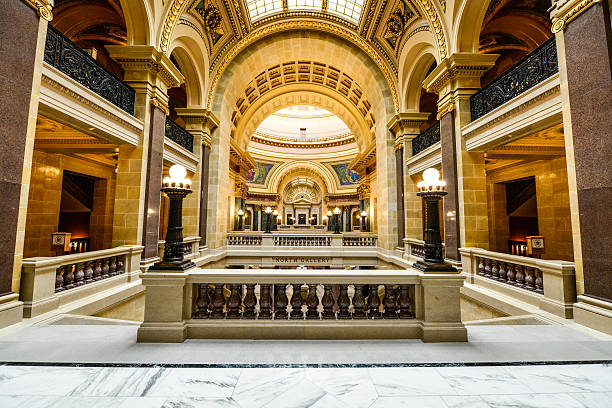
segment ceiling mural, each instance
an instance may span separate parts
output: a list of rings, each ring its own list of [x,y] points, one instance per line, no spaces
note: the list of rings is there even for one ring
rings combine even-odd
[[[339,179],[340,185],[349,185],[358,184],[359,180],[358,174],[350,169],[348,163],[333,165],[331,165]]]
[[[257,163],[257,167],[255,170],[251,169],[247,172],[246,178],[249,183],[256,184],[264,185],[269,174],[271,169],[274,167],[274,164]]]

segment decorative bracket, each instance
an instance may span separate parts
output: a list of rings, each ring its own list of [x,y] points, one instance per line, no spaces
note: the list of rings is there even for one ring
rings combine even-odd
[[[47,0],[24,0],[26,4],[30,5],[31,7],[35,9],[40,17],[50,22],[53,18],[52,9],[51,5],[49,4]]]

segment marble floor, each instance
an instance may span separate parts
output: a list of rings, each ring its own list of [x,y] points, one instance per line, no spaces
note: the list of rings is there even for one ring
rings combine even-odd
[[[150,366],[146,367],[72,366],[0,366],[0,407],[7,408],[228,408],[400,408],[518,407],[559,408],[612,408],[612,364],[578,364],[571,365],[451,366],[419,367],[405,366],[383,367],[376,366],[362,367],[236,367],[219,368]]]

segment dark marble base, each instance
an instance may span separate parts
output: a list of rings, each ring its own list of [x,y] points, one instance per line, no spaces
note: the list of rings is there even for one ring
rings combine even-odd
[[[195,263],[189,260],[182,260],[184,261],[172,262],[160,262],[153,265],[149,270],[172,270],[177,271],[175,270],[184,271],[196,267]]]
[[[440,263],[432,263],[424,261],[417,261],[412,265],[414,269],[420,270],[424,272],[445,272],[458,273],[458,270],[450,264],[444,262]]]

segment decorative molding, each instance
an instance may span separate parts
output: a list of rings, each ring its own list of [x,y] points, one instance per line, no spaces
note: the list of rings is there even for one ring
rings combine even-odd
[[[168,104],[160,99],[159,97],[153,97],[150,102],[151,106],[155,107],[159,109],[168,117],[170,113]]]
[[[413,36],[420,32],[426,31],[430,31],[431,29],[429,25],[424,25],[416,28],[403,37],[400,43],[399,47],[397,47],[396,53],[396,57],[398,58],[406,42]]]
[[[454,100],[451,100],[447,102],[442,106],[438,108],[437,119],[439,120],[444,116],[454,111],[455,109],[455,105]]]
[[[444,31],[440,19],[436,10],[432,2],[434,0],[418,0],[422,7],[431,26],[432,27],[436,37],[440,59],[445,59],[448,55],[448,51]]]
[[[162,52],[166,53],[168,52],[169,42],[176,22],[179,17],[183,12],[185,7],[188,3],[187,0],[173,0],[165,20],[164,23],[160,43],[160,48]]]
[[[40,17],[47,21],[52,21],[53,17],[52,11],[52,7],[47,0],[24,0],[26,4],[30,5],[31,7],[35,9]]]
[[[248,187],[246,183],[240,180],[236,180],[234,187],[234,192],[236,196],[245,199],[247,198],[248,191]]]
[[[601,2],[603,0],[576,0],[570,3],[568,1],[561,5],[562,9],[553,17],[551,30],[554,34],[565,29],[568,23],[577,17],[589,8],[594,5]],[[559,9],[560,0],[554,1],[555,5],[552,7]]]
[[[293,141],[286,141],[264,137],[260,134],[257,133],[252,136],[251,141],[254,142],[271,146],[286,148],[315,149],[320,149],[338,146],[342,146],[348,144],[355,143],[355,138],[351,136],[337,140],[323,141],[320,142],[316,140],[306,142],[297,140]]]
[[[184,80],[182,73],[163,52],[158,50],[151,46],[127,46],[109,45],[105,47],[109,52],[111,57],[120,64],[124,71],[145,71],[153,74],[160,79],[167,88],[171,88],[178,87]]]
[[[396,112],[399,110],[399,104],[398,93],[394,77],[388,67],[379,54],[370,44],[357,34],[337,25],[322,21],[307,21],[295,20],[293,21],[285,21],[264,27],[251,33],[239,41],[224,58],[217,69],[211,83],[207,99],[207,107],[210,109],[217,82],[231,61],[241,52],[251,44],[271,34],[289,30],[300,29],[308,29],[331,33],[345,38],[360,47],[376,64],[382,72],[391,91]]]
[[[370,184],[365,183],[361,183],[357,188],[357,191],[359,199],[360,200],[362,200],[370,197],[371,189]]]

